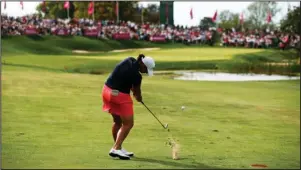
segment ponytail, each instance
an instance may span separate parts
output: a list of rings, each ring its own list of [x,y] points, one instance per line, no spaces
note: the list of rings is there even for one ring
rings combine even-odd
[[[146,57],[143,55],[145,54],[139,54],[138,58],[137,59],[138,61],[142,61],[142,58]]]

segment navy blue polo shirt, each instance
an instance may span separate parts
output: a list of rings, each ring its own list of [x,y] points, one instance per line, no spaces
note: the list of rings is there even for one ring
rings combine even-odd
[[[141,84],[142,78],[141,74],[139,72],[139,65],[138,61],[134,58],[133,57],[129,57],[125,59],[118,64],[108,78],[105,84],[112,89],[115,89],[120,91],[121,92],[125,93],[130,94],[130,90],[134,84],[135,86]]]

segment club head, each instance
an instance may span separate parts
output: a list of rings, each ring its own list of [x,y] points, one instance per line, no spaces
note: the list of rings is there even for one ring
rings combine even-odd
[[[165,124],[164,128],[167,129],[168,128],[168,124]]]

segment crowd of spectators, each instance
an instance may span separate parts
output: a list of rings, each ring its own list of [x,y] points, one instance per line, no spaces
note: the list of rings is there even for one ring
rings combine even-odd
[[[251,48],[265,48],[278,47],[283,49],[288,47],[295,48],[299,46],[300,44],[300,37],[298,34],[294,34],[284,33],[276,30],[274,31],[268,31],[270,30],[265,31],[253,30],[255,31],[251,31],[237,32],[235,31],[223,32],[221,38],[221,46],[231,46],[238,47],[236,46]]]
[[[175,27],[164,25],[146,23],[142,25],[131,22],[130,21],[126,22],[122,21],[117,24],[113,21],[94,21],[90,19],[74,19],[70,20],[54,19],[44,19],[34,15],[19,17],[9,17],[1,14],[1,35],[18,35],[31,34],[30,30],[34,30],[35,33],[41,35],[61,35],[84,36],[92,35],[100,39],[117,39],[123,37],[119,35],[128,35],[126,38],[131,39],[149,41],[170,41],[175,43],[196,44],[208,44],[213,45],[214,41],[213,35],[214,36],[216,32],[220,37],[221,46],[232,46],[236,47],[238,46],[252,48],[263,48],[278,47],[282,48],[299,46],[300,41],[300,36],[295,34],[289,34],[278,31],[260,31],[256,30],[252,31],[248,30],[244,31],[227,30],[211,28],[204,30],[199,27],[191,27],[187,28],[181,27]]]

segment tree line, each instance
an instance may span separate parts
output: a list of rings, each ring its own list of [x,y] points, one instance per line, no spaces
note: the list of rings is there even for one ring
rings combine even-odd
[[[41,3],[37,6],[37,10],[39,14],[46,18],[59,18],[63,19],[68,18],[68,12],[70,18],[88,18],[92,19],[92,15],[88,14],[89,1],[70,1],[69,11],[64,8],[64,1],[49,1]],[[144,22],[159,23],[159,6],[155,4],[150,4],[145,8],[138,5],[138,1],[118,1],[119,15],[119,21],[132,21],[137,23],[141,23],[141,17],[142,13]],[[117,16],[116,9],[116,1],[94,1],[94,20],[116,20]]]
[[[224,29],[230,29],[235,28],[236,30],[247,29],[264,29],[268,28],[272,30],[278,27],[272,19],[280,12],[280,8],[277,2],[269,1],[261,2],[257,1],[252,3],[251,3],[243,13],[236,13],[226,10],[218,12],[218,17],[219,19],[217,23],[213,22],[210,17],[205,17],[200,20],[200,27],[207,29],[207,28],[218,25],[220,27]],[[150,4],[146,7],[139,6],[137,1],[119,1],[118,7],[119,9],[119,21],[132,21],[136,23],[141,23],[143,14],[143,22],[159,23],[159,6],[155,4]],[[64,1],[48,1],[38,5],[37,9],[38,13],[46,18],[68,18],[67,10],[64,7]],[[116,1],[94,1],[94,20],[116,20],[117,16],[116,9]],[[293,7],[293,9],[288,9],[288,14],[281,20],[280,25],[281,30],[289,32],[299,32],[300,28],[300,7]],[[70,5],[68,13],[70,18],[88,18],[92,19],[92,15],[88,15],[89,1],[70,1]],[[268,17],[270,17],[270,22],[266,22]]]

